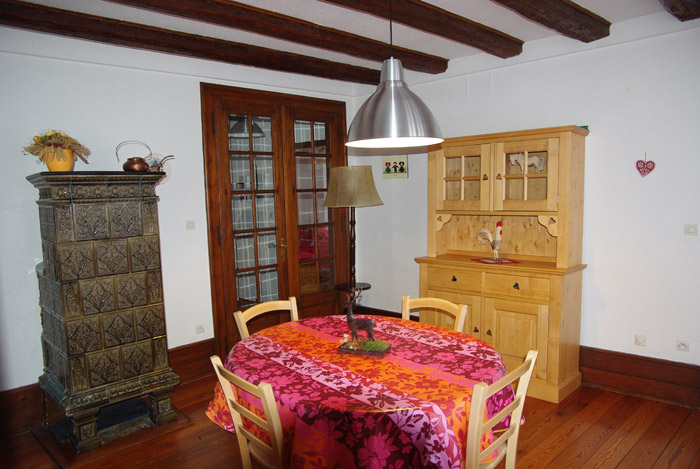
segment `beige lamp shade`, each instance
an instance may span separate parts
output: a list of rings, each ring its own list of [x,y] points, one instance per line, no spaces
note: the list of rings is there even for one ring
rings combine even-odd
[[[342,166],[331,168],[330,178],[327,195],[324,206],[332,208],[347,207],[362,207],[384,205],[377,192],[372,175],[371,166]]]

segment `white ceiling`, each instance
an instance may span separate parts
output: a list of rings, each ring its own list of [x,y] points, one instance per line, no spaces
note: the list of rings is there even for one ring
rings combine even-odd
[[[259,46],[377,69],[382,65],[378,63],[251,33],[184,19],[99,0],[31,0],[35,3],[174,30]],[[237,0],[250,5],[384,42],[389,43],[389,25],[386,20],[350,10],[319,0]],[[524,18],[516,13],[488,0],[431,0],[426,2],[448,11],[499,30],[526,42],[559,34]],[[393,43],[398,46],[452,59],[485,53],[478,49],[395,23],[393,27]],[[576,3],[604,18],[613,24],[639,17],[665,11],[659,0],[575,0]]]

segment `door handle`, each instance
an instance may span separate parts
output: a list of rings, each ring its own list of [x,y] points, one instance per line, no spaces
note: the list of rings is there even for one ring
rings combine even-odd
[[[493,335],[491,329],[488,329],[486,333],[488,336],[492,336]]]
[[[489,180],[488,179],[488,175],[486,174],[484,174],[482,179],[485,181]]]
[[[456,282],[457,280],[456,276],[453,275],[451,281]]]
[[[497,174],[496,179],[498,180],[502,180],[502,176],[499,172],[499,174]]]
[[[287,248],[287,244],[286,239],[282,237],[278,246],[282,249],[280,250],[279,254],[282,260],[286,259]]]
[[[520,288],[518,282],[517,282],[513,285],[513,289],[520,290]]]

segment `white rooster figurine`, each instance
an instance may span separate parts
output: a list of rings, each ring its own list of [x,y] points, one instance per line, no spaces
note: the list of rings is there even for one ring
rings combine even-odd
[[[477,233],[477,239],[479,244],[488,243],[493,251],[495,260],[499,259],[498,258],[498,252],[502,246],[502,223],[500,220],[496,225],[496,233],[495,240],[492,236],[489,230],[485,228],[480,228]]]

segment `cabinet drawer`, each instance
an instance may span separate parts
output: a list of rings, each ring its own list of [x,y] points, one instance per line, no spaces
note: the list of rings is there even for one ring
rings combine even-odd
[[[481,272],[475,271],[468,271],[453,269],[428,267],[428,288],[441,290],[445,289],[450,290],[455,290],[459,291],[464,290],[481,291],[482,280],[482,276]]]
[[[488,293],[541,300],[549,300],[550,286],[550,280],[545,278],[539,278],[523,276],[511,275],[493,274],[487,273],[485,277],[485,292]]]

